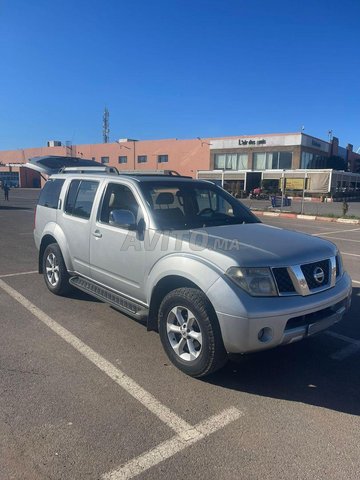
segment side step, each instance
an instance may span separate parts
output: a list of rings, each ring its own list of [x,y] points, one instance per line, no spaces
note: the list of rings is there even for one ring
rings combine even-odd
[[[138,319],[142,319],[148,316],[148,309],[142,305],[131,300],[126,297],[114,292],[111,290],[99,285],[92,281],[79,276],[70,277],[69,283],[73,286],[91,295],[121,311]]]

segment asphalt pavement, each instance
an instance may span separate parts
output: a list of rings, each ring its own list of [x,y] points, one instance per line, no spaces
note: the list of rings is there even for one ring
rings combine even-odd
[[[360,263],[360,225],[347,225],[271,217],[261,220],[277,227],[293,229],[329,239],[337,244],[342,252],[345,266],[353,279],[352,309],[343,321],[328,331],[293,345],[247,356],[232,356],[224,370],[202,380],[188,378],[169,363],[155,332],[147,332],[143,325],[79,291],[66,298],[54,296],[47,289],[41,275],[37,273],[37,256],[32,237],[34,211],[38,190],[11,190],[9,202],[0,202],[0,479],[53,480],[138,478],[143,479],[210,479],[358,479],[360,469]]]

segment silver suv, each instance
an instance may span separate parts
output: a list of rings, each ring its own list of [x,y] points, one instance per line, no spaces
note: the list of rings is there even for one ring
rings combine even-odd
[[[225,191],[212,183],[174,175],[119,175],[102,167],[66,168],[62,173],[51,175],[41,193],[37,207],[34,236],[39,253],[39,272],[43,273],[46,285],[53,294],[64,295],[74,286],[110,304],[128,315],[146,320],[149,330],[158,330],[162,344],[170,360],[180,369],[191,376],[200,377],[219,369],[225,363],[228,353],[248,353],[294,342],[320,331],[339,321],[350,306],[351,279],[343,269],[340,253],[333,243],[319,238],[262,224],[247,208]]]

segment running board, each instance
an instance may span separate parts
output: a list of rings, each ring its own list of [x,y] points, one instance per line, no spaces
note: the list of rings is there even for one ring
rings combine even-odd
[[[96,283],[82,277],[76,276],[70,278],[69,283],[73,286],[91,295],[121,311],[138,319],[142,319],[148,316],[148,308],[125,297],[103,286],[101,286]]]

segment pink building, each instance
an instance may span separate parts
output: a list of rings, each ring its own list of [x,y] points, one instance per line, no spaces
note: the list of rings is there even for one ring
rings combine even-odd
[[[5,178],[5,174],[23,172],[19,175],[19,187],[40,187],[40,176],[28,169],[19,165],[27,163],[28,159],[37,156],[71,156],[95,160],[109,166],[116,166],[120,171],[137,170],[141,171],[150,170],[175,170],[184,175],[196,177],[196,171],[209,169],[210,159],[209,140],[205,139],[178,140],[174,139],[142,141],[123,139],[113,143],[74,145],[70,146],[51,146],[36,148],[29,148],[7,151],[0,151],[0,174]]]
[[[30,158],[38,156],[67,156],[91,159],[109,166],[115,166],[121,171],[175,170],[181,174],[196,177],[198,171],[207,172],[226,172],[222,179],[236,181],[236,191],[245,189],[247,171],[256,172],[259,178],[277,178],[276,171],[287,170],[336,169],[360,173],[360,155],[354,152],[352,145],[348,144],[346,148],[339,145],[339,140],[334,136],[331,141],[319,139],[301,132],[280,134],[245,135],[216,138],[198,138],[186,140],[171,139],[138,141],[130,139],[121,139],[116,142],[108,143],[65,146],[60,142],[52,141],[45,147],[29,148],[7,151],[0,151],[0,180],[21,187],[40,187],[43,182],[39,174],[23,166]],[[360,181],[356,180],[356,190]]]

